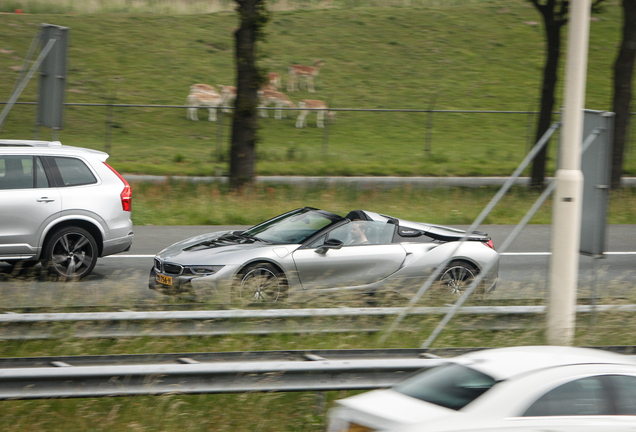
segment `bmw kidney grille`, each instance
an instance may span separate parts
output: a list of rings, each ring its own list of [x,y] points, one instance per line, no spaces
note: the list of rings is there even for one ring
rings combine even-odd
[[[176,264],[163,262],[155,257],[155,267],[156,271],[166,274],[177,275],[181,275],[183,272],[183,266]]]

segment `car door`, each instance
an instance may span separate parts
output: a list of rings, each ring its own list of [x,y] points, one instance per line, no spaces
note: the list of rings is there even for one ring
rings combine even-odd
[[[11,258],[16,259],[33,257],[37,252],[40,239],[45,226],[60,215],[61,202],[58,190],[50,185],[39,157],[28,155],[0,155],[0,258]]]
[[[293,253],[293,257],[303,289],[338,288],[344,287],[366,285],[380,281],[388,277],[400,268],[406,256],[406,252],[400,244],[390,244],[391,235],[381,234],[386,223],[359,221],[358,225],[366,225],[368,238],[364,243],[356,243],[351,233],[357,231],[356,222],[349,222],[334,229],[307,247],[298,249]],[[339,248],[320,248],[326,240],[340,240],[343,245]]]
[[[114,201],[111,196],[106,195],[110,192],[103,188],[98,190],[94,187],[99,183],[97,176],[91,169],[86,161],[79,157],[59,156],[47,156],[43,159],[48,168],[61,196],[64,214],[69,211],[84,214],[98,220],[105,225],[101,216],[110,214]]]

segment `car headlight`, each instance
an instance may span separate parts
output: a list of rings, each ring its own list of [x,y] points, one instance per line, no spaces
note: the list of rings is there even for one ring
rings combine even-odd
[[[206,275],[210,275],[216,273],[224,267],[223,265],[197,265],[195,266],[188,266],[185,268],[189,269],[192,274],[201,276]]]

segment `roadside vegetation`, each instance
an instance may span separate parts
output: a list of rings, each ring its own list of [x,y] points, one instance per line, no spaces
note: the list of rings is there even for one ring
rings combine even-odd
[[[334,391],[321,393],[306,392],[292,393],[254,393],[219,395],[171,395],[116,398],[99,398],[20,401],[3,401],[0,428],[13,431],[101,431],[234,431],[293,432],[297,431],[320,432],[325,431],[325,413],[335,400],[357,393],[348,391]],[[420,346],[441,317],[418,317],[406,320],[401,326],[410,330],[397,332],[382,346],[378,341],[380,335],[362,333],[329,335],[312,333],[270,336],[243,335],[218,337],[160,338],[126,338],[99,340],[65,339],[52,341],[0,341],[0,353],[3,357],[24,356],[138,353],[266,350],[343,349],[392,347],[399,348]],[[544,317],[538,316],[531,319],[509,322],[501,319],[489,321],[465,317],[455,319],[434,345],[438,347],[475,347],[544,344]],[[633,345],[635,341],[632,334],[623,330],[636,324],[633,314],[619,314],[596,314],[593,327],[589,315],[579,314],[577,321],[577,333],[573,344],[580,346],[616,345]]]
[[[206,121],[208,112],[199,109],[200,122],[187,121],[183,105],[191,83],[234,85],[232,30],[237,26],[234,1],[46,0],[0,0],[0,39],[0,101],[7,100],[40,22],[71,27],[66,103],[162,105],[158,107],[69,106],[64,129],[53,135],[48,129],[33,133],[34,105],[15,105],[2,131],[1,138],[56,138],[67,144],[109,151],[109,163],[123,174],[206,175],[228,174],[229,117],[215,123]],[[326,61],[316,80],[316,93],[289,93],[292,100],[323,99],[336,108],[380,108],[422,110],[537,111],[544,44],[539,17],[529,2],[496,0],[279,0],[271,2],[273,13],[262,60],[269,71],[281,73],[285,89],[288,64],[312,64],[315,58]],[[274,120],[272,111],[261,123],[257,168],[258,175],[508,176],[530,148],[536,118],[532,114],[377,112],[339,111],[326,131],[315,127],[315,116],[310,116],[308,129],[295,129],[295,111],[287,119]],[[296,207],[311,206],[343,213],[358,207],[412,220],[452,225],[469,225],[494,195],[497,188],[422,189],[408,186],[397,189],[258,185],[236,192],[222,185],[171,181],[160,183],[133,183],[133,218],[135,225],[176,225],[253,224]],[[293,393],[181,396],[177,395],[121,398],[17,401],[1,401],[0,429],[15,431],[310,431],[324,431],[324,410],[353,392],[327,392],[323,394]],[[441,317],[409,317],[384,344],[376,333],[261,335],[233,335],[214,337],[160,337],[0,341],[0,357],[215,351],[387,348],[418,347],[431,332]],[[455,318],[434,344],[439,347],[473,347],[545,344],[543,316],[508,323],[462,316]],[[611,69],[620,35],[620,6],[613,0],[591,24],[586,107],[606,111],[611,105]],[[575,345],[634,345],[636,340],[625,328],[636,325],[633,315],[614,313],[578,316]],[[539,195],[524,187],[515,187],[485,222],[489,224],[516,224]],[[120,296],[122,310],[135,307],[126,303],[140,288],[125,281],[101,294],[91,285],[70,284],[63,298],[51,298],[51,306],[66,306],[89,296]],[[612,190],[608,223],[635,224],[636,189]],[[15,280],[15,295],[28,302],[34,280]],[[548,224],[552,213],[547,201],[531,223]],[[626,176],[636,175],[636,155],[629,149],[625,159]],[[34,102],[38,83],[34,78],[19,101]],[[557,148],[553,139],[547,173],[554,171]],[[387,297],[378,305],[403,305]],[[174,306],[192,307],[184,300],[175,300]],[[634,303],[635,299],[622,298],[611,302]]]
[[[239,191],[232,191],[227,186],[216,183],[194,183],[179,181],[168,181],[160,183],[133,183],[133,221],[135,225],[253,225],[295,208],[307,206],[329,210],[343,215],[354,209],[364,209],[409,220],[448,225],[470,225],[487,205],[499,189],[495,187],[482,187],[478,188],[462,187],[432,189],[409,186],[393,188],[370,188],[320,185],[308,186],[294,186],[261,184]],[[486,219],[484,224],[517,224],[537,199],[540,193],[518,186],[512,188]],[[611,224],[636,224],[636,188],[624,188],[610,193],[607,221]],[[547,200],[530,222],[534,224],[549,224],[552,216],[551,201]]]

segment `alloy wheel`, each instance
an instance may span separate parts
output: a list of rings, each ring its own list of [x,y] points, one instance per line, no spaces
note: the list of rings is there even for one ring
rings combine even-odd
[[[53,272],[60,276],[70,278],[80,278],[91,272],[97,260],[97,250],[95,242],[90,234],[84,230],[80,229],[68,229],[60,232],[52,239],[52,243],[48,255],[48,260],[50,268]]]
[[[469,286],[474,279],[477,271],[473,268],[469,268],[467,264],[451,264],[444,272],[440,278],[443,289],[455,297],[460,297]]]
[[[276,271],[265,266],[259,266],[249,270],[242,276],[238,293],[241,301],[245,303],[276,302],[281,299],[285,290],[285,286],[279,275]]]

